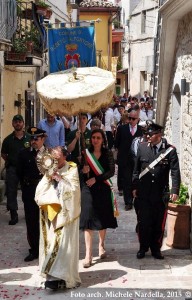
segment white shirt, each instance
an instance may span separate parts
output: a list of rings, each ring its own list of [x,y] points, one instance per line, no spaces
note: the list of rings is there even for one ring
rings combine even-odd
[[[153,120],[153,110],[149,109],[147,115],[148,116],[148,120]]]
[[[86,126],[90,131],[91,129],[90,124],[92,120],[92,118],[91,114],[87,113],[88,117],[88,122]]]
[[[72,120],[70,122],[70,130],[72,131],[77,129],[77,116],[75,121],[75,119],[72,115]]]
[[[113,112],[114,114],[114,120],[116,124],[121,120],[121,114],[119,112],[118,108],[116,107]]]
[[[141,111],[140,109],[140,116],[139,116],[141,121],[152,120],[153,118],[153,110],[149,109],[147,112],[147,114],[145,110],[146,109],[142,109]]]
[[[147,121],[148,120],[148,116],[146,114],[145,110],[140,110],[140,116],[139,114],[140,121]]]
[[[113,110],[112,108],[108,108],[106,112],[105,113],[105,131],[112,131],[112,127],[114,126],[114,115]]]

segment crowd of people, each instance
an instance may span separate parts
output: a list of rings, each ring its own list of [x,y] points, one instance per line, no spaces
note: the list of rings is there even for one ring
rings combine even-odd
[[[15,115],[12,120],[13,132],[3,140],[1,155],[5,162],[7,207],[11,217],[8,225],[16,225],[18,221],[17,188],[20,180],[27,231],[27,237],[30,248],[29,253],[24,260],[28,262],[40,257],[40,267],[42,275],[46,277],[45,288],[53,289],[78,287],[81,282],[78,271],[79,251],[79,229],[84,231],[85,245],[85,258],[82,267],[89,268],[92,264],[92,248],[93,232],[97,231],[99,236],[98,253],[100,259],[104,259],[107,254],[105,240],[107,229],[117,227],[118,209],[115,194],[113,190],[111,179],[115,171],[115,164],[118,165],[117,183],[119,195],[123,197],[125,211],[130,211],[134,206],[137,217],[137,230],[140,246],[137,256],[138,260],[145,257],[145,253],[150,249],[152,256],[159,260],[164,258],[160,251],[166,218],[167,204],[169,196],[174,202],[177,198],[179,193],[180,179],[179,163],[175,147],[171,146],[162,135],[163,127],[153,122],[153,99],[144,91],[144,96],[139,99],[135,97],[129,97],[125,94],[121,97],[114,96],[113,101],[110,105],[97,111],[92,115],[85,113],[70,117],[62,115],[54,116],[48,113],[45,119],[41,120],[37,127],[30,127],[25,134],[24,127],[24,118],[20,115]],[[38,163],[43,164],[39,159],[47,148],[55,165],[51,174],[38,168]],[[172,191],[169,187],[169,174],[171,170]],[[46,151],[49,166],[49,156]],[[169,195],[166,200],[164,194]]]

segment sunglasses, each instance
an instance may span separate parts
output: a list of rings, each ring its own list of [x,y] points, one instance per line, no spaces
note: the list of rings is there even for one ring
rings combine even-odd
[[[137,119],[137,118],[132,117],[128,117],[128,120],[133,120],[133,121]]]
[[[151,137],[154,135],[158,134],[160,132],[146,132],[147,135]]]

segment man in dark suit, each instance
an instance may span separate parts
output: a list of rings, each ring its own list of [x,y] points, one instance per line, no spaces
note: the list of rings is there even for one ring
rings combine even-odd
[[[132,209],[133,204],[132,187],[132,176],[134,164],[134,161],[131,149],[131,145],[134,138],[140,136],[142,136],[142,130],[140,126],[138,125],[139,119],[139,111],[133,110],[132,109],[129,113],[129,124],[118,126],[117,131],[115,142],[115,148],[117,148],[118,152],[117,157],[117,161],[120,175],[122,176],[123,193],[125,205],[125,210],[127,211],[131,209]]]
[[[180,186],[180,173],[178,157],[175,147],[171,146],[162,136],[161,130],[162,132],[163,127],[157,124],[151,122],[146,131],[147,135],[148,141],[140,144],[138,150],[133,173],[133,196],[137,197],[138,223],[138,233],[140,245],[140,249],[137,254],[137,258],[140,259],[145,257],[145,253],[150,248],[153,257],[157,259],[162,259],[164,258],[160,251],[162,243],[163,235],[167,212],[167,204],[170,198],[173,202],[177,200]],[[171,170],[172,188],[169,195],[169,174]]]
[[[35,195],[36,188],[40,180],[43,176],[40,172],[37,166],[36,160],[37,152],[44,151],[44,144],[46,137],[45,131],[36,127],[28,128],[28,132],[30,135],[30,141],[31,147],[25,149],[20,152],[18,157],[17,172],[18,176],[20,180],[22,193],[22,200],[24,204],[24,208],[25,216],[27,231],[27,237],[30,247],[29,251],[29,255],[25,257],[24,261],[28,262],[38,258],[39,254],[39,208],[34,199]]]

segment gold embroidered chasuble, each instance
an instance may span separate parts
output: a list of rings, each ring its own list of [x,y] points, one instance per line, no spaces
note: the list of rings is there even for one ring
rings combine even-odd
[[[79,227],[80,205],[80,189],[78,172],[76,164],[66,162],[65,166],[58,170],[58,172],[62,179],[58,182],[51,180],[45,175],[39,183],[36,190],[35,200],[40,208],[40,251],[39,255],[40,259],[40,265],[41,273],[57,279],[62,279],[66,281],[66,287],[71,288],[76,287],[81,282],[78,271],[79,257]]]

